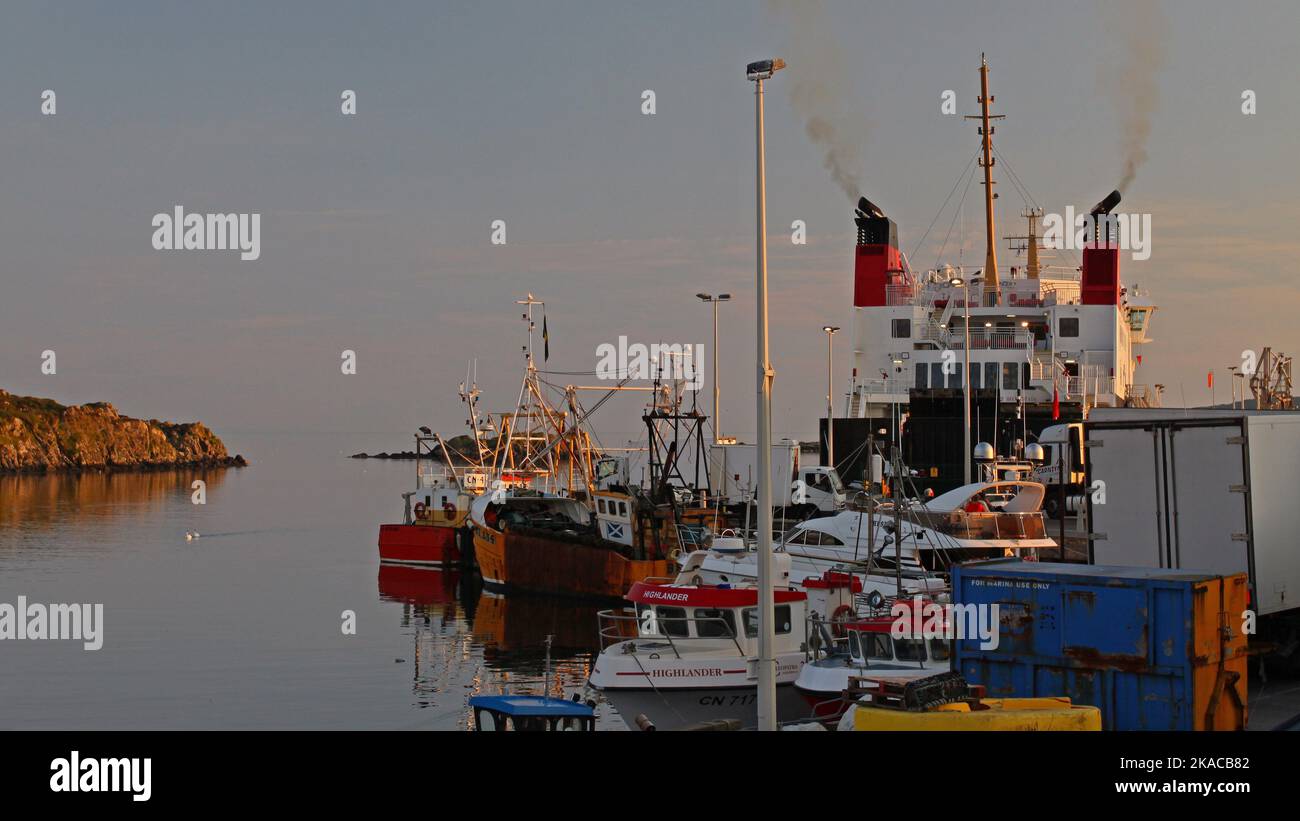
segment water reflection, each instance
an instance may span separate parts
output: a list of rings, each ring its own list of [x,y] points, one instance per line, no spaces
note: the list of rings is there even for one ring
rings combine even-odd
[[[224,481],[226,470],[220,467],[136,472],[94,472],[59,474],[0,475],[0,527],[21,527],[27,530],[43,530],[87,520],[117,519],[155,512],[179,501],[189,502],[194,479],[203,480],[209,495]]]
[[[411,631],[412,649],[412,690],[419,707],[457,708],[455,727],[468,730],[473,719],[467,705],[468,696],[478,694],[542,694],[544,680],[547,694],[565,699],[582,690],[599,649],[596,614],[599,607],[561,598],[530,596],[506,596],[485,592],[474,573],[381,564],[379,575],[379,598],[402,606],[401,626]],[[622,728],[621,720],[603,710],[597,712],[600,729]],[[552,636],[548,677],[546,637]]]

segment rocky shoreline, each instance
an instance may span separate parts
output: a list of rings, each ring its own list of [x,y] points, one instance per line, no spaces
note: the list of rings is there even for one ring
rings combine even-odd
[[[248,461],[241,455],[229,455],[222,440],[200,422],[180,423],[137,419],[121,415],[110,403],[101,402],[65,407],[54,400],[14,395],[0,389],[0,475],[24,474],[165,470],[179,468],[244,467]]]

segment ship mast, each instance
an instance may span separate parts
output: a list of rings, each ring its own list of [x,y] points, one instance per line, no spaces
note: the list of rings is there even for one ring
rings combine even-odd
[[[978,119],[982,122],[979,131],[982,137],[982,155],[980,164],[984,171],[986,226],[986,258],[983,274],[985,306],[996,306],[1000,304],[1000,284],[998,274],[996,250],[994,200],[996,196],[993,191],[992,168],[995,162],[992,156],[991,136],[994,131],[990,120],[1002,119],[1004,115],[990,115],[990,105],[995,98],[988,93],[988,64],[982,53],[980,70],[981,92],[979,99],[982,113],[977,117],[968,115],[967,119]]]

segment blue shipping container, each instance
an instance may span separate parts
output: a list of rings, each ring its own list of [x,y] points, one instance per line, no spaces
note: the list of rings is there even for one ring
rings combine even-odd
[[[1229,576],[1186,570],[1025,562],[1014,558],[956,564],[952,570],[954,603],[962,605],[998,605],[996,648],[982,649],[980,637],[972,635],[954,641],[955,668],[972,684],[984,685],[989,697],[1068,696],[1075,703],[1100,707],[1104,729],[1147,730],[1244,729],[1246,718],[1246,638],[1241,631],[1241,613],[1249,606],[1245,574]]]

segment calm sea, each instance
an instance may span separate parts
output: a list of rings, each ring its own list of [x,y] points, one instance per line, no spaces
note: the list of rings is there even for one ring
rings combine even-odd
[[[476,693],[539,693],[543,689],[546,635],[552,635],[550,692],[565,697],[582,688],[597,646],[595,608],[553,598],[485,596],[474,578],[456,573],[379,566],[376,543],[379,524],[402,521],[401,492],[414,488],[414,462],[348,459],[348,453],[406,450],[405,437],[373,434],[249,434],[224,436],[229,448],[251,459],[247,469],[0,478],[0,603],[102,603],[104,647],[93,652],[72,641],[0,640],[0,729],[200,729],[233,728],[376,729],[467,729],[470,718],[466,699]],[[603,704],[598,710],[600,729],[623,729],[622,720]],[[206,481],[206,505],[192,504],[191,482]],[[343,635],[343,611],[355,612],[356,635]]]

